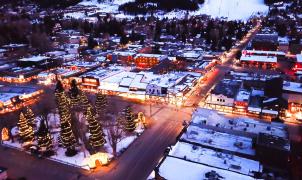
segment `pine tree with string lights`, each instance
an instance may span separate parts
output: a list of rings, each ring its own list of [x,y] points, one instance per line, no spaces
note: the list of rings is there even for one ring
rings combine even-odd
[[[21,111],[18,124],[19,132],[19,136],[22,142],[32,142],[34,139],[34,133],[33,129],[28,123],[28,121],[22,112]]]
[[[89,101],[87,95],[83,92],[81,92],[81,105],[82,109],[85,113],[83,114],[86,114],[88,108],[91,107],[92,107],[92,106]]]
[[[57,85],[55,91],[56,102],[58,107],[60,119],[60,126],[61,128],[60,133],[60,137],[59,141],[67,150],[65,154],[68,156],[72,156],[76,154],[75,146],[76,144],[76,139],[71,127],[71,117],[70,106],[69,101],[65,93],[62,83],[58,80]]]
[[[69,93],[72,107],[73,106],[76,106],[80,104],[81,100],[81,92],[77,85],[77,83],[75,79],[74,78],[71,82],[70,86],[72,87],[69,89]]]
[[[104,116],[108,103],[107,105],[107,100],[106,95],[105,95],[100,92],[98,92],[96,98],[95,106],[96,110],[96,113],[99,115]]]
[[[92,108],[90,107],[88,107],[86,114],[86,116],[85,116],[88,122],[88,127],[90,135],[89,138],[89,144],[94,148],[92,149],[97,150],[104,145],[106,141],[104,137],[105,136],[103,132],[102,128],[100,124],[96,119],[92,112]]]
[[[31,108],[27,107],[26,110],[25,116],[28,121],[28,123],[31,127],[35,128],[33,127],[36,127],[35,118],[35,116]]]
[[[124,129],[128,131],[129,132],[133,132],[135,130],[136,126],[135,121],[133,120],[135,120],[132,110],[130,106],[128,106],[127,108],[126,106],[125,112],[125,116]]]
[[[44,152],[48,152],[52,150],[53,147],[53,143],[52,138],[48,129],[45,124],[45,122],[43,119],[40,124],[40,126],[38,130],[37,135],[38,146],[42,149],[43,149]]]

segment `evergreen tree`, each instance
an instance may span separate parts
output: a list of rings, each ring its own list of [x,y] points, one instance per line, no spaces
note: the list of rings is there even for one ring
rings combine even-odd
[[[46,152],[49,151],[51,151],[53,146],[52,142],[52,138],[47,127],[46,126],[44,120],[42,120],[40,124],[40,126],[37,133],[38,146],[41,148],[44,148]]]
[[[76,139],[73,132],[71,128],[71,115],[70,110],[69,101],[65,93],[61,82],[59,80],[56,87],[55,94],[56,100],[59,112],[60,120],[60,128],[61,126],[60,135],[60,141],[67,150],[65,155],[72,156],[76,154],[75,147],[76,143]]]
[[[95,41],[92,35],[90,37],[89,35],[88,42],[88,47],[89,49],[93,49],[94,47],[98,45],[97,41]]]
[[[126,45],[129,41],[128,37],[124,34],[121,35],[120,44],[122,45]]]
[[[97,120],[96,119],[92,112],[92,108],[90,107],[88,107],[86,114],[86,118],[89,124],[88,127],[90,135],[89,138],[89,143],[93,148],[95,150],[101,147],[105,144],[106,140],[105,140],[103,131],[101,126]]]
[[[135,120],[134,117],[132,110],[130,106],[128,106],[125,110],[125,119],[124,126],[125,130],[130,131],[128,132],[133,132],[135,130],[136,126],[134,120]]]
[[[23,113],[21,111],[20,115],[19,122],[18,121],[19,134],[20,137],[22,142],[32,142],[34,139],[34,133],[33,128],[29,125],[27,120]]]
[[[82,92],[81,91],[80,99],[81,97],[81,102],[82,110],[86,113],[88,108],[91,107],[92,107],[90,103],[86,94]]]
[[[70,86],[72,87],[70,88],[69,93],[72,107],[73,106],[75,106],[79,104],[81,100],[80,95],[81,91],[79,89],[77,85],[77,83],[75,79],[74,78],[71,82]]]
[[[28,126],[29,125],[34,128],[35,126],[36,128],[35,117],[35,116],[32,110],[33,109],[31,109],[28,107],[27,106],[25,116],[28,122]]]
[[[98,92],[96,98],[95,106],[96,108],[96,113],[99,115],[104,116],[105,112],[106,112],[107,104],[107,100],[106,95],[105,95],[100,92]]]

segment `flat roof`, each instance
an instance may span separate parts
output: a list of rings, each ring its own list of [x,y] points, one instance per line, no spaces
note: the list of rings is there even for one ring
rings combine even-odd
[[[192,144],[184,142],[177,142],[176,144],[169,153],[169,156],[177,157],[183,159],[185,156],[187,160],[199,163],[206,165],[232,171],[251,176],[253,176],[253,172],[262,172],[262,168],[260,163],[257,161],[252,160],[240,157],[235,155],[231,155],[226,153],[220,152],[210,149],[196,146]],[[238,167],[239,168],[234,168],[234,167]]]
[[[17,96],[21,94],[15,93],[4,93],[0,92],[0,102],[4,102],[3,103],[8,101],[12,98]]]
[[[298,63],[302,63],[302,54],[298,54],[296,55],[297,61]]]
[[[239,90],[242,83],[242,81],[240,80],[235,80],[225,79],[221,81],[214,87],[214,89],[210,92],[213,94],[219,95],[221,94],[228,97],[229,98],[235,98],[237,94],[238,90]]]
[[[185,133],[181,136],[181,140],[186,141],[192,143],[196,143],[203,147],[212,148],[223,150],[236,153],[253,156],[255,155],[255,151],[253,148],[253,142],[252,138],[251,138],[224,133],[216,131],[210,129],[206,129],[192,124],[187,128],[187,132]]]
[[[263,133],[259,133],[257,140],[257,144],[258,144],[262,146],[268,147],[285,151],[290,151],[290,141],[287,139],[280,137],[268,134]]]
[[[300,93],[301,95],[302,91],[302,83],[293,82],[285,81],[283,83],[283,90],[286,91],[298,93]]]
[[[288,132],[287,134],[286,126],[282,124],[278,124],[260,121],[249,117],[239,115],[237,116],[231,115],[233,116],[223,114],[215,110],[212,110],[203,108],[199,108],[193,113],[192,118],[192,123],[194,123],[198,125],[201,124],[205,120],[207,121],[206,125],[211,126],[217,126],[215,125],[219,123],[219,128],[225,129],[229,129],[233,131],[247,132],[248,133],[254,134],[256,138],[257,134],[262,133],[270,134],[281,137],[286,138],[288,137]],[[257,111],[257,107],[251,107],[251,111],[254,108],[256,109],[253,110]],[[259,110],[261,110],[260,107]]]
[[[253,50],[245,50],[247,54],[248,53],[257,54],[272,55],[284,55],[285,57],[285,53],[281,51],[267,51]]]
[[[158,54],[137,54],[136,57],[148,57],[153,58],[151,57],[160,58],[166,57],[166,55]]]
[[[33,57],[19,59],[19,61],[30,62],[37,62],[49,59],[51,58],[44,56],[31,56]]]
[[[31,86],[4,86],[0,87],[0,92],[3,93],[16,93],[21,94],[32,93],[39,90],[39,88]]]
[[[161,164],[159,168],[159,175],[164,178],[167,179],[178,180],[182,180],[186,179],[195,180],[206,179],[206,174],[211,173],[219,175],[219,177],[223,177],[220,179],[235,179],[246,180],[250,180],[254,179],[252,177],[233,172],[208,166],[183,160],[178,158],[167,156]]]
[[[244,102],[242,101],[247,102],[248,102],[250,96],[250,92],[246,90],[242,90],[244,89],[240,90],[239,89],[238,95],[237,93],[235,100],[236,98],[236,101]]]
[[[111,54],[123,56],[132,56],[136,54],[135,52],[125,51],[115,51]]]
[[[273,63],[277,63],[277,57],[260,56],[255,55],[243,55],[242,57],[241,55],[240,61],[251,61],[260,62]]]

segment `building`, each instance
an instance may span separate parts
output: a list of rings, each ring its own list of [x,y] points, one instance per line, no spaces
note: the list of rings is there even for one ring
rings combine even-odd
[[[300,83],[285,81],[284,80],[283,87],[283,91],[282,96],[288,103],[288,108],[285,114],[287,118],[294,118],[298,120],[302,120],[302,84]]]
[[[287,169],[274,163],[279,163],[286,159],[283,165],[287,165],[288,152],[290,148],[288,138],[288,133],[285,125],[281,124],[264,122],[241,116],[229,116],[210,109],[197,108],[192,115],[192,120],[188,126],[184,127],[177,139],[176,144],[167,148],[163,157],[148,179],[154,178],[159,179],[200,179],[201,176],[204,179],[265,179],[270,176],[278,179],[278,177],[287,177]],[[278,157],[278,150],[281,154],[280,160]],[[265,156],[266,153],[270,153],[272,150],[272,154]],[[272,159],[272,162],[266,162]]]
[[[289,39],[285,37],[285,38],[278,37],[278,43],[279,43],[278,47],[278,51],[283,51],[281,52],[288,53],[289,51]]]
[[[297,72],[302,72],[302,54],[297,54],[296,57],[296,62],[293,68],[294,71]]]
[[[42,56],[31,56],[33,57],[19,59],[17,63],[19,66],[24,67],[34,67],[42,69],[48,69],[56,67],[62,64],[62,61],[58,59],[50,58],[52,57]]]
[[[250,180],[255,179],[251,177],[230,171],[222,169],[209,166],[205,165],[207,164],[196,163],[178,158],[169,156],[166,156],[155,170],[155,179],[168,179],[179,180],[188,179],[192,180],[207,179],[231,179]]]
[[[0,58],[4,58],[4,57],[8,55],[6,53],[9,51],[5,49],[0,49]]]
[[[162,87],[156,84],[148,84],[146,88],[146,95],[153,96],[167,96],[168,91],[167,87]]]
[[[252,94],[248,91],[244,89],[240,89],[237,94],[235,98],[234,105],[234,110],[237,112],[243,112],[243,113],[247,112],[249,100],[250,98],[250,94]]]
[[[136,67],[144,69],[145,68],[151,68],[157,65],[162,61],[167,58],[169,58],[165,55],[155,54],[137,54],[135,57],[134,62],[136,66]]]
[[[256,154],[259,159],[261,159],[261,162],[266,165],[277,168],[284,169],[288,168],[290,155],[290,143],[288,139],[268,134],[263,133],[259,133],[256,143],[255,147],[256,149]]]
[[[189,93],[196,85],[200,81],[201,75],[197,73],[188,72],[184,72],[170,73],[161,75],[155,74],[152,72],[129,72],[121,67],[116,69],[100,69],[86,73],[81,76],[82,80],[82,84],[81,85],[84,89],[94,91],[99,90],[106,94],[112,94],[133,99],[141,100],[145,100],[156,99],[156,100],[168,103],[182,105],[186,99]]]
[[[252,48],[257,50],[272,51],[276,51],[278,47],[278,35],[277,33],[273,33],[271,34],[256,34],[256,35],[252,41]]]
[[[22,107],[27,106],[34,103],[38,100],[38,96],[42,94],[43,90],[34,87],[26,86],[0,86],[0,112],[1,114],[19,109]]]
[[[1,73],[0,80],[0,81],[4,82],[15,83],[25,83],[37,78],[37,76],[42,70],[37,68],[29,67],[22,67],[10,66],[10,68],[2,71]]]
[[[131,64],[133,61],[134,63],[134,57],[136,53],[135,52],[125,51],[127,52],[121,51],[117,51],[113,52],[114,53],[108,55],[107,58],[113,62],[121,61],[119,62],[124,63]]]
[[[242,53],[242,55],[240,59],[240,63],[243,65],[261,67],[267,69],[275,68],[277,65],[278,60],[284,59],[285,58],[285,54],[284,52],[276,51],[258,51],[252,50],[254,51],[248,50],[243,50]]]
[[[81,88],[85,90],[97,92],[101,83],[101,81],[108,77],[113,76],[121,72],[122,72],[122,67],[112,67],[108,69],[100,68],[98,68],[92,71],[87,72],[81,75],[79,81],[81,84]]]
[[[56,77],[56,75],[52,72],[42,72],[38,74],[37,77],[38,84],[48,85],[53,83],[55,81]]]
[[[239,90],[242,86],[242,81],[240,80],[235,80],[225,79],[223,80],[217,84],[207,97],[206,102],[207,104],[210,108],[219,109],[223,111],[225,111],[232,112],[236,96],[237,96]]]

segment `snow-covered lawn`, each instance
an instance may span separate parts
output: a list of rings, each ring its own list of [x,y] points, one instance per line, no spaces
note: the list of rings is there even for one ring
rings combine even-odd
[[[195,126],[191,124],[188,128],[186,133],[184,133],[181,137],[181,139],[190,142],[198,143],[198,144],[223,150],[227,150],[233,152],[249,155],[255,155],[255,151],[252,147],[252,138],[243,137],[225,133],[223,133],[208,129],[204,129],[197,126]]]
[[[182,180],[186,179],[191,180],[195,180],[206,179],[205,174],[208,172],[214,171],[219,174],[222,178],[219,179],[234,180],[251,180],[254,178],[247,176],[243,175],[233,172],[216,168],[211,167],[191,162],[172,157],[167,156],[167,157],[161,165],[160,164],[159,171],[159,175],[165,178],[165,179],[178,180]]]
[[[227,170],[232,171],[238,172],[242,174],[249,175],[253,176],[252,171],[257,172],[262,172],[262,167],[259,162],[252,160],[233,155],[223,153],[219,152],[209,149],[196,146],[193,145],[188,143],[182,142],[178,142],[172,149],[168,155],[184,159],[203,164],[223,169]],[[241,167],[239,168],[234,168],[234,166]]]
[[[89,160],[90,154],[86,149],[84,146],[80,146],[76,147],[77,152],[78,152],[75,156],[71,157],[67,157],[65,154],[66,149],[62,147],[59,147],[57,142],[60,130],[59,125],[59,118],[58,114],[49,114],[48,118],[49,126],[51,129],[51,135],[53,138],[54,147],[55,155],[52,156],[48,158],[48,159],[56,161],[64,164],[71,165],[76,167],[85,169],[89,169]],[[128,148],[128,146],[139,136],[135,135],[124,135],[122,139],[117,145],[117,155],[121,155],[124,150]],[[8,146],[9,147],[14,148],[19,150],[23,150],[22,146],[16,138],[14,138],[15,140],[14,142],[8,141],[4,141],[3,144]],[[104,130],[106,140],[107,140],[106,144],[104,146],[105,153],[106,153],[109,159],[113,158],[112,149],[108,142],[108,139],[106,133],[107,131]],[[137,133],[142,134],[144,130],[143,126],[140,122],[133,134]],[[18,127],[14,127],[12,133],[15,137],[18,133]],[[38,118],[35,119],[38,123],[41,120]],[[37,144],[36,140],[33,144]]]
[[[130,145],[130,144],[138,137],[134,135],[132,136],[124,137],[117,145],[117,153],[120,153]],[[112,149],[110,145],[108,143],[108,139],[107,142],[104,146],[107,152],[108,153],[112,155]]]
[[[221,114],[214,110],[205,109],[201,108],[198,108],[194,113],[192,117],[192,122],[196,124],[202,124],[205,120],[207,125],[214,126],[219,123],[219,127],[223,128],[228,129],[238,130],[239,131],[252,133],[256,135],[260,133],[264,133],[274,135],[280,137],[288,138],[288,135],[284,125],[277,123],[267,123],[252,119],[247,117],[241,116],[229,116]]]

